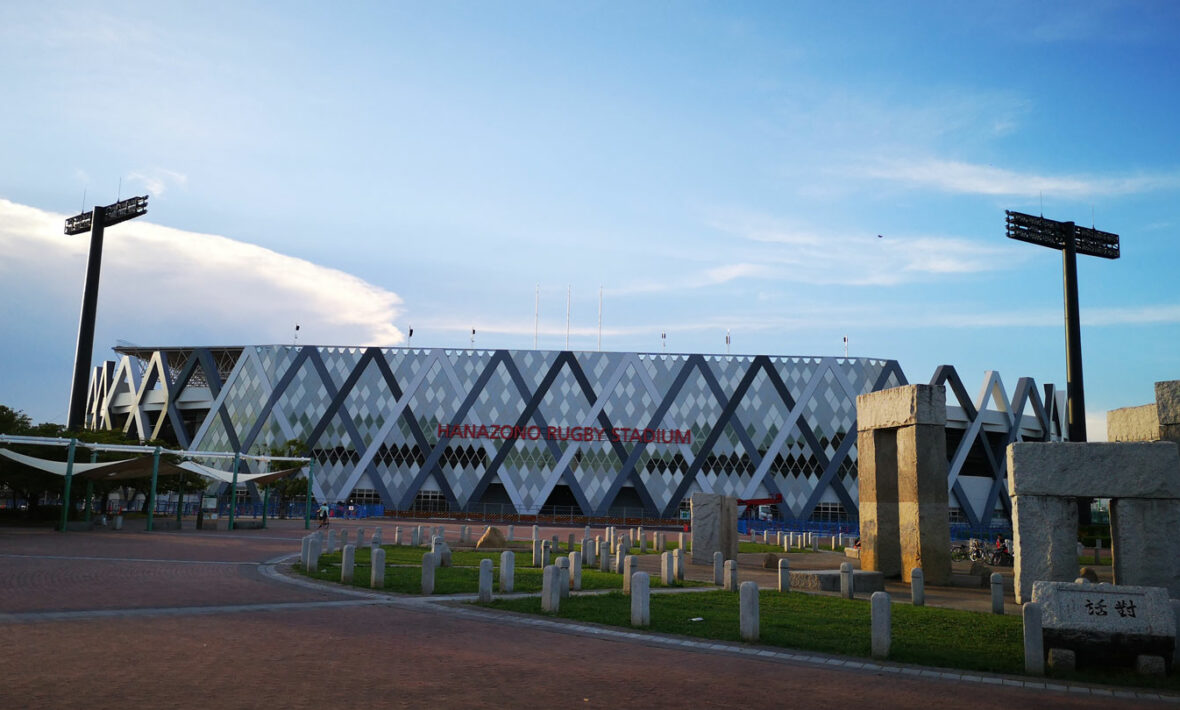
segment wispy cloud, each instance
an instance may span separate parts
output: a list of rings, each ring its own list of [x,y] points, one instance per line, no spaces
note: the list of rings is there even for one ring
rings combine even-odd
[[[766,264],[746,263],[722,264],[721,265],[687,274],[676,274],[669,278],[658,273],[642,281],[611,289],[612,295],[627,295],[673,291],[680,291],[722,285],[741,278],[756,279],[771,278],[776,271]]]
[[[1146,173],[1109,177],[1099,177],[1087,175],[1051,175],[1016,171],[992,166],[928,158],[916,159],[890,159],[844,169],[848,175],[859,175],[952,193],[1035,197],[1040,194],[1069,198],[1082,198],[1099,195],[1108,196],[1135,194],[1180,188],[1180,171]]]
[[[172,187],[178,187],[182,189],[187,186],[188,178],[185,174],[170,170],[157,168],[142,170],[136,170],[127,175],[125,181],[130,188],[140,184],[152,196],[161,196]]]
[[[397,294],[346,273],[222,236],[182,231],[138,220],[121,225],[107,233],[104,249],[100,322],[123,337],[168,338],[180,343],[286,341],[296,323],[301,325],[302,340],[316,343],[393,345],[405,340],[393,323],[398,317],[402,299]],[[62,233],[63,216],[0,199],[0,249],[6,256],[0,263],[0,292],[11,306],[34,302],[77,303],[88,242],[85,236],[66,237]]]

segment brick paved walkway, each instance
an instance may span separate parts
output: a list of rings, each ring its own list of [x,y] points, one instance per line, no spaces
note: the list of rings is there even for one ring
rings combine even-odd
[[[303,525],[282,520],[266,531],[153,533],[123,532],[69,533],[0,529],[0,620],[7,642],[0,674],[0,708],[267,707],[600,707],[871,706],[874,710],[936,705],[1019,708],[1140,708],[1155,702],[1127,691],[1027,687],[1024,680],[954,674],[732,644],[711,644],[499,613],[412,598],[353,593],[286,575],[269,560],[296,552]],[[372,529],[372,521],[333,525]],[[392,524],[385,523],[385,540],[392,539]]]

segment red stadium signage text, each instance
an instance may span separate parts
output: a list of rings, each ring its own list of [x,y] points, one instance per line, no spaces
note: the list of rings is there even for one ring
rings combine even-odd
[[[462,424],[439,424],[437,428],[437,438],[509,440],[513,439],[588,442],[600,441],[647,443],[692,444],[692,430],[614,427],[609,429],[593,427],[556,427]]]

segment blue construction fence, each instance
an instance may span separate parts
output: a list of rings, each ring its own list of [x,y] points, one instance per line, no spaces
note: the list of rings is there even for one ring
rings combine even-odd
[[[330,517],[342,519],[361,519],[384,516],[385,509],[383,505],[377,504],[352,505],[338,504],[330,507]],[[273,501],[267,506],[266,517],[271,518],[303,518],[305,514],[305,503],[301,501],[289,501],[280,506],[277,501]],[[263,506],[262,502],[240,502],[235,506],[234,517],[262,517]],[[106,502],[106,514],[115,515],[131,510],[138,512],[142,509],[142,501],[134,501],[129,504],[125,501],[114,500]],[[153,513],[158,516],[175,516],[177,511],[177,501],[158,500]],[[195,501],[185,500],[182,515],[187,516],[196,516],[201,504]],[[230,504],[225,500],[218,500],[216,510],[219,516],[228,516]],[[319,503],[312,502],[311,513],[313,517],[318,513]],[[208,506],[204,512],[209,513],[213,512]]]

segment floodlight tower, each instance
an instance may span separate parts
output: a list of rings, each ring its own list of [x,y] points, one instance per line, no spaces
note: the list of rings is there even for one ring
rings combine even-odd
[[[1081,351],[1076,257],[1078,253],[1114,260],[1120,257],[1120,244],[1118,235],[1089,228],[1077,227],[1074,222],[1062,222],[1006,210],[1007,237],[1014,239],[1063,251],[1063,269],[1067,368],[1067,405],[1068,439],[1075,442],[1087,441],[1082,359]],[[1089,499],[1079,499],[1079,522],[1086,524],[1090,523]]]
[[[95,206],[91,212],[84,212],[65,220],[65,235],[75,235],[90,231],[91,237],[78,332],[76,352],[67,421],[67,428],[72,431],[82,427],[87,396],[91,363],[104,231],[106,227],[146,214],[148,195],[126,199],[107,206]]]

